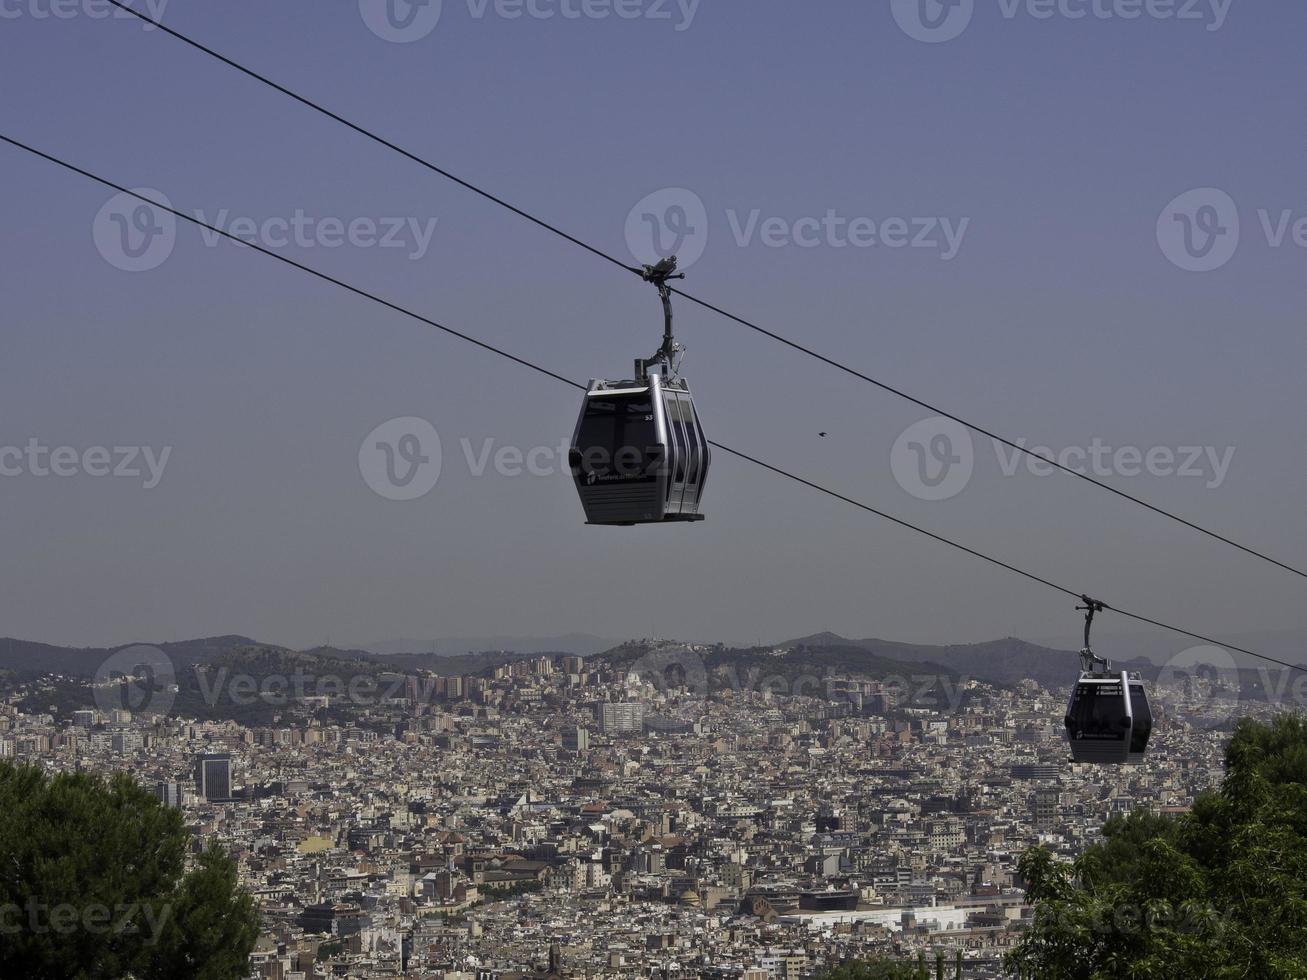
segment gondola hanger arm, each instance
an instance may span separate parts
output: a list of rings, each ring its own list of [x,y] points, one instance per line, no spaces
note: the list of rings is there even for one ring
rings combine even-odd
[[[635,360],[636,380],[641,381],[646,378],[649,368],[662,365],[665,373],[675,374],[679,368],[678,354],[683,353],[683,348],[675,342],[673,331],[673,315],[671,302],[672,290],[669,281],[685,278],[684,274],[676,272],[677,259],[674,255],[663,259],[654,265],[644,265],[639,273],[644,280],[655,285],[658,290],[664,313],[664,332],[661,346],[652,357]]]
[[[1086,671],[1092,671],[1095,665],[1101,665],[1110,671],[1111,667],[1110,661],[1093,653],[1091,642],[1091,629],[1095,615],[1110,608],[1106,603],[1092,598],[1087,595],[1082,595],[1081,599],[1084,604],[1076,607],[1077,611],[1085,611],[1084,636],[1084,643],[1081,651],[1082,669]]]

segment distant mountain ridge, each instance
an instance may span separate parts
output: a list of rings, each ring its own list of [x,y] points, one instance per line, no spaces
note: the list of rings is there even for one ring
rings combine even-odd
[[[82,676],[93,675],[101,662],[114,652],[137,644],[122,644],[109,647],[67,647],[0,636],[0,668],[22,673],[43,672],[67,673]],[[232,651],[249,647],[274,647],[240,635],[225,635],[174,642],[142,644],[159,647],[177,666],[211,662]]]
[[[357,663],[372,668],[399,671],[421,669],[449,675],[478,673],[486,668],[536,655],[541,651],[515,651],[495,649],[454,654],[410,653],[387,655],[363,650],[320,646],[299,650],[241,635],[228,635],[175,642],[126,644],[109,647],[66,647],[0,636],[0,671],[10,671],[22,675],[61,673],[76,677],[92,677],[108,657],[121,650],[138,645],[152,646],[162,650],[179,672],[197,665],[228,663],[233,656],[276,654],[301,657],[318,665]],[[547,652],[559,654],[573,652],[561,649]]]
[[[831,632],[822,632],[788,641],[779,646],[818,649],[855,649],[874,657],[924,665],[938,664],[958,673],[997,684],[1012,685],[1024,679],[1032,679],[1044,686],[1056,689],[1065,686],[1079,671],[1078,652],[1041,646],[1013,637],[979,643],[936,646],[889,641],[874,638],[850,639]],[[1118,661],[1117,668],[1156,674],[1156,665],[1144,660]]]
[[[583,656],[595,655],[617,647],[623,641],[612,638],[606,638],[586,633],[571,633],[560,636],[546,637],[515,637],[499,635],[426,639],[395,639],[359,644],[362,650],[378,656],[419,655],[455,656],[495,651],[508,651],[525,654],[538,653],[567,653]]]
[[[846,663],[855,667],[863,657],[868,667],[884,670],[896,665],[914,666],[924,673],[939,671],[1007,686],[1028,678],[1054,690],[1063,688],[1075,677],[1080,665],[1075,651],[1042,646],[1013,637],[973,644],[927,645],[871,638],[853,639],[826,631],[771,645],[796,651],[791,660],[801,661],[807,653],[815,663]],[[492,637],[446,642],[448,652],[423,650],[393,652],[320,646],[301,651],[233,634],[182,641],[153,644],[165,652],[178,670],[198,664],[217,663],[233,653],[255,649],[310,655],[324,660],[360,662],[393,670],[422,669],[444,674],[476,673],[491,666],[535,655],[569,653],[586,657],[602,656],[619,663],[644,641],[613,642],[585,633],[520,642],[520,648],[511,647],[512,638]],[[27,675],[50,672],[91,677],[106,658],[127,646],[74,648],[18,639],[0,638],[0,669]],[[1159,667],[1146,659],[1116,660],[1118,668],[1140,671],[1145,677],[1156,677]],[[718,647],[741,655],[750,648]],[[461,652],[454,644],[468,644]]]
[[[883,657],[853,646],[841,644],[784,646],[782,655],[773,647],[730,647],[722,645],[688,647],[671,641],[631,641],[595,658],[613,667],[655,679],[669,667],[678,668],[689,678],[700,664],[709,678],[715,678],[718,686],[754,688],[758,684],[780,684],[779,690],[811,691],[823,688],[827,680],[855,676],[893,682],[894,686],[918,688],[917,681],[925,681],[924,688],[945,682],[954,692],[973,675],[943,664],[929,661],[916,662]]]

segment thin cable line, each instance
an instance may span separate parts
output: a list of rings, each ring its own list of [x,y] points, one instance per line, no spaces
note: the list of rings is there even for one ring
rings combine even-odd
[[[1028,448],[1013,440],[856,369],[683,290],[674,288],[673,292],[685,299],[788,347],[917,406],[961,425],[969,430],[1146,509],[1297,576],[1307,579],[1307,572],[1096,478]],[[574,236],[356,123],[135,9],[122,0],[107,0],[112,4],[180,41],[335,121],[356,133],[455,183],[607,261],[631,273],[641,275],[641,270]]]
[[[1042,462],[1062,472],[1075,477],[1225,544],[1306,579],[1307,572],[1297,568],[1127,492],[1026,447],[978,424],[970,421],[776,333],[740,317],[720,307],[673,287],[674,293],[715,313],[747,327],[784,345],[942,417],[957,423],[973,432]]]
[[[153,19],[119,0],[107,0],[112,4],[184,43],[259,82],[314,110],[360,135],[453,182],[570,242],[632,273],[639,274],[640,270],[626,264],[599,249],[437,165],[308,98],[239,63],[215,50]]]
[[[425,316],[336,277],[277,253],[257,243],[252,243],[174,208],[163,204],[83,168],[1,133],[0,140],[66,170],[74,173],[233,241],[340,288],[576,389],[584,391],[586,386],[524,358]],[[893,515],[744,452],[711,440],[713,447],[809,488],[846,503],[1051,589],[1080,600],[1083,594]],[[1104,602],[1105,607],[1132,619],[1291,669],[1307,672],[1307,668],[1295,665],[1185,629],[1112,607]]]
[[[1104,602],[1105,608],[1129,619],[1166,630],[1219,647],[1246,655],[1293,670],[1301,671],[1307,674],[1307,667],[1294,664],[1238,646],[1220,641],[1208,636],[1194,632],[1115,607]]]

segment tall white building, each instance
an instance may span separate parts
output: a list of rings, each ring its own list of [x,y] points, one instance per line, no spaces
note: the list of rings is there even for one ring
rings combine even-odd
[[[601,732],[608,734],[628,734],[641,732],[643,727],[644,705],[637,702],[608,702],[600,705],[599,722]]]

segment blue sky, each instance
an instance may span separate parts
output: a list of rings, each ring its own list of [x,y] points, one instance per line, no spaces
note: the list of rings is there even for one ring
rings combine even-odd
[[[1294,563],[1305,561],[1302,292],[1307,240],[1301,53],[1307,10],[1262,2],[976,0],[972,4],[686,2],[544,0],[529,6],[446,0],[438,12],[381,4],[170,0],[162,20],[630,262],[647,214],[698,203],[686,289],[1012,437],[1084,460],[1099,446],[1109,482]],[[587,528],[566,473],[513,475],[514,450],[546,464],[575,421],[576,393],[256,254],[179,227],[159,265],[125,272],[108,190],[2,146],[0,447],[69,447],[63,478],[11,453],[0,483],[0,633],[60,642],[103,644],[237,631],[295,645],[426,635],[591,633],[753,641],[826,629],[935,643],[1013,634],[1076,639],[1077,616],[1063,598],[719,455],[696,527]],[[0,131],[263,242],[283,253],[578,379],[620,375],[657,344],[660,312],[650,287],[163,35],[85,0],[0,0]],[[1065,476],[1036,476],[976,437],[970,478],[946,499],[928,499],[911,470],[936,465],[927,413],[682,302],[677,327],[708,434],[1080,590],[1208,633],[1300,628],[1303,582]],[[369,487],[359,449],[378,426],[396,418],[423,418],[440,434],[440,478],[417,500],[393,500]],[[95,448],[137,447],[140,476],[100,476]],[[417,28],[399,43],[380,36],[412,12]],[[152,487],[145,449],[166,462]]]

